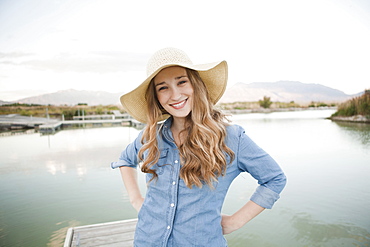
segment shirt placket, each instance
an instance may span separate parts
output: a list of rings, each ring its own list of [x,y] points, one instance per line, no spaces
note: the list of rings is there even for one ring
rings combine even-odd
[[[168,210],[167,219],[167,227],[165,236],[163,244],[163,246],[166,246],[172,232],[175,217],[177,205],[179,174],[179,156],[176,152],[173,156],[173,165],[174,169],[171,178],[170,182],[169,191],[170,198],[167,207],[168,207],[167,212]]]
[[[169,189],[169,199],[167,207],[167,221],[166,232],[164,235],[164,239],[162,247],[163,246],[167,246],[167,244],[172,232],[177,205],[178,193],[179,176],[180,166],[180,156],[176,146],[169,134],[168,131],[167,126],[165,126],[165,135],[164,135],[166,139],[171,141],[175,148],[176,147],[173,152],[169,152],[173,155],[171,155],[171,159],[173,170],[171,174],[170,184]]]

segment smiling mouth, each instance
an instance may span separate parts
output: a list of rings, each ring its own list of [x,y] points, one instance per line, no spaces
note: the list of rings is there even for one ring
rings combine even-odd
[[[187,99],[184,100],[178,103],[174,104],[171,104],[169,105],[176,109],[180,109],[186,104],[187,100]]]

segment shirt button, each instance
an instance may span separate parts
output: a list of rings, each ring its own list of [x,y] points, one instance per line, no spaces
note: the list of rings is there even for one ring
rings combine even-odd
[[[172,184],[175,185],[176,183],[174,180]]]
[[[175,160],[176,165],[178,162],[178,160]]]
[[[171,227],[169,226],[167,226],[168,231]]]
[[[172,202],[170,206],[173,207],[176,205],[173,203]]]

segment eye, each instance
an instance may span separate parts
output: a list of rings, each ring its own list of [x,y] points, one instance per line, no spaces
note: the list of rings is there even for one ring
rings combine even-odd
[[[168,88],[167,86],[161,86],[158,88],[157,89],[158,93],[160,91],[162,91]]]
[[[188,81],[185,80],[183,81],[181,81],[178,83],[179,85],[184,84]]]

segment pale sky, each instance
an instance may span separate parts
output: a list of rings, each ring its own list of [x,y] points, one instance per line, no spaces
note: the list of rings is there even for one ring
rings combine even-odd
[[[147,59],[158,49],[171,46],[184,50],[195,63],[204,63],[227,59],[229,66],[229,86],[239,82],[273,82],[281,80],[299,81],[305,83],[317,83],[340,90],[348,94],[354,94],[370,88],[370,0],[242,0],[238,1],[196,0],[181,1],[145,0],[138,1],[114,0],[0,0],[0,100],[15,100],[26,97],[68,89],[115,92],[128,92],[144,80]]]

